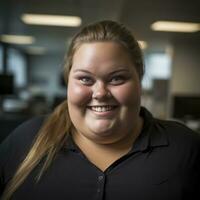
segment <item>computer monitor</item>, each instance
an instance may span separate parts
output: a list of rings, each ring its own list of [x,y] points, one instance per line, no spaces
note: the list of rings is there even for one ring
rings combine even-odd
[[[173,117],[179,119],[184,119],[188,118],[195,119],[200,119],[200,95],[196,95],[192,96],[174,96],[173,103]]]
[[[14,93],[14,76],[11,74],[0,74],[0,93],[1,97],[3,95],[10,95]]]

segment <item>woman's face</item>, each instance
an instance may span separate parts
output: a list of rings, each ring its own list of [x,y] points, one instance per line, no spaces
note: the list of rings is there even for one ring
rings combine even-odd
[[[139,78],[134,65],[126,49],[120,44],[113,42],[95,42],[93,43],[84,43],[75,52],[73,59],[72,67],[69,74],[68,87],[67,93],[68,97],[68,105],[70,117],[78,134],[98,143],[111,143],[121,139],[127,135],[133,132],[139,120],[140,101],[141,89]]]

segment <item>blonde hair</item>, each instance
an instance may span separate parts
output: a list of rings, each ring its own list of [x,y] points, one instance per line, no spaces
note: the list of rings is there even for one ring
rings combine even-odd
[[[6,187],[3,195],[2,200],[9,200],[13,194],[17,189],[24,181],[31,172],[44,157],[45,159],[44,163],[37,177],[36,176],[36,181],[39,181],[45,171],[49,166],[55,157],[57,152],[62,148],[66,141],[68,136],[72,131],[74,127],[70,119],[68,111],[67,100],[59,105],[43,124],[36,137],[31,148],[23,161],[19,166],[13,177]],[[123,25],[113,21],[102,21],[86,26],[74,37],[69,48],[68,53],[66,57],[66,63],[64,67],[64,77],[67,85],[68,80],[68,76],[73,63],[73,56],[76,51],[83,43],[100,42],[110,41],[119,43],[125,47],[129,53],[132,59],[135,66],[140,79],[142,78],[144,71],[142,54],[138,44],[134,38],[131,32]]]

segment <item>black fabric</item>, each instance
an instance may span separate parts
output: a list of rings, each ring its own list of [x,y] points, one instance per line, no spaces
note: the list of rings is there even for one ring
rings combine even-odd
[[[35,178],[39,171],[41,164],[34,169],[25,181],[12,196],[12,199],[23,200],[27,199],[31,200],[46,199],[51,200],[55,199],[64,200],[124,200],[152,200],[171,200],[200,199],[200,138],[199,134],[192,131],[180,123],[155,119],[146,109],[142,108],[141,115],[144,119],[144,126],[142,132],[135,142],[131,151],[126,155],[115,162],[103,172],[90,162],[85,157],[70,137],[65,145],[57,155],[54,161],[43,176],[40,182],[36,183]],[[45,118],[35,118],[19,126],[0,146],[0,181],[1,195],[8,182],[15,172],[16,168],[24,158]]]

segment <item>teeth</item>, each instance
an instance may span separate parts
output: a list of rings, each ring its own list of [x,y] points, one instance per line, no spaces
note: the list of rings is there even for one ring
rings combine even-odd
[[[115,106],[111,106],[107,105],[109,106],[93,106],[90,108],[94,111],[99,112],[104,112],[112,110],[114,107]]]

